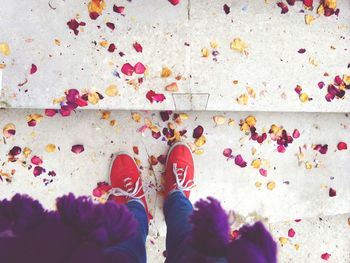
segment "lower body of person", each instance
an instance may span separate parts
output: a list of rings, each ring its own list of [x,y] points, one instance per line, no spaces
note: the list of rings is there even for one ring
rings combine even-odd
[[[187,145],[181,142],[173,145],[168,152],[165,168],[164,188],[165,192],[164,213],[167,227],[166,244],[166,262],[170,263],[175,262],[179,262],[180,258],[191,251],[191,247],[187,243],[187,238],[191,232],[192,226],[189,222],[189,217],[193,211],[193,207],[189,199],[190,192],[194,185],[193,179],[194,175],[194,165],[191,151]],[[115,252],[127,254],[132,262],[142,263],[146,262],[146,250],[145,245],[148,232],[149,214],[146,200],[139,171],[134,159],[126,153],[119,153],[114,159],[111,167],[110,182],[113,188],[111,198],[119,203],[124,203],[133,214],[139,223],[137,234],[131,239],[115,246],[110,247],[106,249],[106,253],[111,253]]]

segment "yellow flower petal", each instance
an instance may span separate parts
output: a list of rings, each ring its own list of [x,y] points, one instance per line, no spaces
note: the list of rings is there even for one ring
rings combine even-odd
[[[204,152],[204,150],[199,148],[197,149],[193,152],[197,155],[202,155]]]
[[[273,181],[271,181],[267,183],[267,188],[270,190],[272,190],[276,187],[276,183]]]
[[[234,126],[235,122],[235,120],[231,119],[229,119],[228,124],[230,126]]]
[[[169,77],[172,73],[171,69],[167,68],[169,67],[164,66],[162,69],[161,73],[161,77],[164,78],[165,78]]]
[[[208,57],[209,55],[209,49],[207,48],[203,48],[201,49],[202,57]]]
[[[247,50],[248,46],[244,41],[239,38],[236,38],[231,42],[230,47],[232,50],[235,50],[241,53],[246,53],[246,48]]]
[[[335,0],[324,0],[324,4],[329,8],[334,9],[336,9],[337,5],[337,1]]]
[[[112,97],[117,96],[119,92],[117,86],[112,84],[113,85],[108,86],[105,91],[106,95]]]
[[[211,41],[210,44],[211,48],[215,49],[219,47],[217,46],[219,46],[217,41],[215,40]]]
[[[304,93],[301,93],[299,96],[300,101],[304,103],[308,101],[309,101],[309,97],[308,94]]]
[[[306,162],[305,163],[305,168],[309,170],[311,170],[313,167],[312,163],[308,161]]]
[[[108,41],[104,40],[99,43],[100,45],[101,46],[105,48],[109,45]]]
[[[305,15],[305,22],[307,25],[311,25],[311,23],[316,19],[311,15],[307,15],[309,14]]]
[[[260,159],[256,159],[252,161],[251,166],[256,169],[260,168],[261,164],[261,160]]]
[[[222,115],[217,115],[219,116],[214,116],[213,119],[216,124],[217,125],[221,125],[225,123],[226,121],[226,117]]]
[[[91,93],[89,93],[88,96],[88,101],[92,104],[94,105],[98,103],[99,101],[99,97],[97,93],[95,92]]]
[[[4,54],[6,56],[10,55],[10,49],[8,44],[3,42],[1,43],[0,44],[0,53]]]
[[[59,45],[60,47],[61,43],[59,39],[55,39],[54,42],[58,47]]]
[[[105,9],[106,5],[104,0],[91,0],[88,4],[88,9],[89,13],[95,12],[99,14],[100,15],[101,15],[103,10]]]
[[[236,99],[236,100],[239,104],[243,105],[247,105],[247,104],[249,100],[249,96],[247,94],[243,94]]]
[[[45,149],[46,149],[47,152],[51,153],[56,151],[56,145],[52,144],[48,144]]]
[[[5,138],[8,138],[14,135],[15,134],[12,134],[13,131],[16,132],[16,128],[14,124],[13,123],[9,123],[5,125],[3,129],[3,134]]]
[[[321,3],[318,8],[317,10],[317,14],[322,15],[324,15],[325,12],[323,4]]]
[[[102,111],[101,115],[101,119],[102,119],[106,120],[110,118],[111,112],[112,111]]]
[[[247,116],[249,117],[246,117],[245,121],[249,126],[250,127],[255,126],[256,124],[256,117],[251,115]]]
[[[279,237],[279,241],[281,246],[286,245],[288,243],[289,239],[285,237]]]
[[[30,120],[35,120],[37,123],[41,121],[43,117],[41,114],[31,114],[27,116],[27,122],[32,121]]]
[[[256,92],[255,92],[254,88],[250,87],[246,87],[248,93],[252,98],[256,98]]]
[[[206,142],[206,138],[203,134],[202,136],[196,139],[195,142],[194,142],[197,147],[199,147],[205,144]]]
[[[30,148],[26,147],[23,149],[23,155],[27,158],[32,152],[32,150]]]
[[[255,183],[255,187],[259,189],[262,185],[262,183],[258,181]]]
[[[114,120],[114,119],[110,121],[110,125],[113,127],[117,126],[118,124],[117,120]]]
[[[132,114],[131,112],[132,118],[135,122],[139,123],[141,120],[141,115],[140,114],[136,112],[132,112]]]

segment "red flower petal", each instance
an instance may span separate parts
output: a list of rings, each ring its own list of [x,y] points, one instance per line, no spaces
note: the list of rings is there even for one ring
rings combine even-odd
[[[180,0],[168,0],[171,4],[175,6],[180,3]]]
[[[139,148],[136,146],[133,147],[133,152],[138,155],[139,153]]]
[[[108,48],[108,51],[112,53],[115,51],[116,47],[114,43],[111,43]]]
[[[306,52],[306,49],[302,48],[298,50],[298,53],[302,54]]]
[[[90,12],[89,15],[92,20],[96,20],[100,15],[96,12]]]
[[[9,155],[14,156],[19,155],[21,152],[22,151],[20,147],[16,146],[15,146],[9,151]]]
[[[145,67],[141,62],[139,62],[135,64],[134,69],[134,70],[136,74],[142,74],[144,73],[146,68]]]
[[[160,138],[161,137],[161,133],[160,132],[156,132],[152,131],[152,137],[156,139]]]
[[[235,164],[242,168],[246,167],[247,165],[247,164],[243,159],[241,155],[240,154],[236,156],[234,162],[235,160]]]
[[[296,0],[287,0],[287,3],[292,6],[295,4]]]
[[[133,46],[137,53],[138,52],[142,52],[143,51],[143,47],[141,46],[142,45],[137,42],[136,41],[133,45]]]
[[[204,128],[200,125],[198,125],[193,131],[193,138],[197,139],[197,138],[201,137],[204,131]]]
[[[37,156],[33,156],[31,159],[31,163],[35,165],[41,165],[43,162],[41,158]]]
[[[37,121],[33,119],[27,122],[27,123],[29,127],[33,127],[36,126],[37,122]]]
[[[280,145],[277,147],[277,151],[280,153],[284,153],[286,150],[284,146],[282,145]]]
[[[71,110],[66,106],[62,106],[60,110],[59,111],[61,115],[61,116],[65,117],[70,116],[71,112]]]
[[[339,142],[337,146],[337,149],[340,150],[346,150],[347,148],[347,144],[344,142]]]
[[[313,0],[303,0],[304,5],[307,7],[312,7],[313,3]]]
[[[80,96],[79,91],[76,89],[69,89],[69,90],[65,92],[67,101],[70,102],[75,102],[77,98],[81,97]]]
[[[323,145],[319,151],[321,154],[326,154],[328,150],[328,145],[326,144],[324,145]]]
[[[31,65],[30,74],[33,74],[37,72],[37,66],[34,64]]]
[[[281,2],[279,2],[278,1],[277,6],[281,8],[281,14],[284,14],[288,12],[289,11],[288,7],[285,3]]]
[[[330,258],[331,254],[327,253],[324,253],[321,255],[321,259],[326,260],[326,261]]]
[[[295,91],[299,96],[301,93],[302,89],[300,85],[298,85],[295,87]]]
[[[224,4],[223,9],[226,15],[230,13],[230,7],[226,4]]]
[[[300,133],[296,128],[293,132],[292,136],[294,136],[292,137],[296,139],[300,137]]]
[[[223,154],[224,156],[228,158],[232,157],[232,150],[233,149],[228,148],[224,149]]]
[[[261,169],[260,167],[259,172],[261,175],[266,177],[267,175],[267,170],[262,168]]]
[[[77,23],[79,22],[75,19],[71,19],[71,20],[67,22],[67,24],[70,30],[71,29],[74,33],[76,35],[78,35],[79,31],[79,29],[78,31],[79,26],[85,26],[85,23],[83,22]]]
[[[49,117],[53,117],[58,111],[54,109],[45,109],[45,115]]]
[[[134,67],[130,64],[128,63],[126,63],[122,66],[121,71],[122,73],[128,76],[131,76],[132,75],[134,71]]]
[[[72,152],[78,154],[82,153],[84,150],[84,146],[79,144],[77,145],[73,145],[71,149]]]
[[[292,238],[295,236],[295,232],[293,228],[292,228],[288,230],[288,236]]]
[[[332,101],[335,97],[335,95],[330,93],[328,93],[325,97],[325,98],[328,102]]]
[[[168,121],[170,118],[171,113],[172,115],[172,111],[161,111],[160,114],[161,118],[163,122]]]
[[[152,90],[151,90],[147,92],[146,97],[151,103],[156,102],[161,102],[165,100],[166,99],[164,95],[165,94],[158,94],[156,93]]]
[[[334,81],[335,85],[340,86],[343,82],[342,78],[338,75],[334,78]]]
[[[125,7],[124,6],[120,6],[114,5],[113,7],[113,11],[120,14],[124,14],[123,13],[125,9]]]
[[[44,170],[42,167],[38,166],[37,166],[33,169],[33,173],[35,177],[41,175]]]
[[[56,176],[56,172],[54,171],[49,171],[48,174],[49,176],[54,177]]]
[[[88,105],[88,102],[82,98],[80,97],[75,100],[77,101],[75,101],[78,106],[83,107]]]
[[[336,190],[332,188],[329,188],[329,196],[332,197],[336,196]]]
[[[107,21],[106,26],[112,30],[116,29],[115,28],[115,24],[111,22],[108,22]]]

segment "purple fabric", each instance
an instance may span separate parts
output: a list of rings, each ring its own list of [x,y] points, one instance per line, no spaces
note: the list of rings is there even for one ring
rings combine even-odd
[[[0,201],[0,252],[1,262],[9,262],[13,263],[20,262],[101,262],[127,262],[126,255],[118,253],[112,254],[104,254],[104,248],[109,245],[118,243],[128,239],[134,235],[137,228],[137,222],[125,206],[110,202],[103,204],[93,204],[91,200],[85,197],[75,198],[73,194],[68,195],[57,199],[57,211],[51,212],[44,210],[40,203],[27,196],[16,194],[11,201],[6,200]]]

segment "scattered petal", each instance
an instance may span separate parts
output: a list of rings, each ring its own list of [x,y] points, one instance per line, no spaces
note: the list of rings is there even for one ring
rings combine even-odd
[[[133,46],[136,51],[137,52],[138,52],[142,53],[143,49],[143,47],[141,46],[142,45],[137,42],[134,42]]]
[[[286,150],[284,146],[282,145],[280,145],[277,147],[277,151],[280,153],[284,153]]]
[[[35,168],[34,166],[33,173],[35,177],[36,177],[42,174],[44,170],[42,167],[38,166],[36,166]]]
[[[292,137],[296,139],[300,137],[300,131],[299,133],[298,129],[295,129],[293,132],[292,136],[294,136]]]
[[[171,4],[175,6],[180,3],[180,0],[168,0]]]
[[[335,197],[336,195],[336,190],[332,188],[329,188],[329,197]]]
[[[41,158],[37,156],[33,156],[31,159],[31,163],[35,165],[41,165],[43,162]]]
[[[123,13],[125,9],[125,8],[126,7],[122,6],[113,5],[113,11],[120,14],[124,14]]]
[[[228,158],[232,157],[232,149],[230,148],[226,148],[225,150],[224,148],[223,155]]]
[[[225,123],[226,121],[226,117],[222,115],[216,115],[218,116],[214,116],[213,119],[216,124],[217,125],[221,125]]]
[[[201,136],[194,141],[196,142],[194,142],[197,147],[200,147],[206,143],[206,137],[203,135]]]
[[[298,53],[302,54],[306,52],[306,49],[304,48],[302,48],[298,50]]]
[[[327,253],[324,253],[321,255],[321,259],[326,260],[326,261],[330,258],[331,254]]]
[[[295,232],[293,228],[290,228],[288,231],[288,236],[292,238],[295,236]]]
[[[171,69],[170,69],[167,67],[163,67],[161,72],[161,76],[162,78],[166,78],[172,75],[172,73]]]
[[[277,6],[281,8],[281,14],[284,14],[288,12],[289,11],[288,7],[285,3],[281,2],[279,2],[278,1]]]
[[[58,111],[59,110],[53,109],[45,109],[45,115],[49,117],[53,117]]]
[[[56,148],[56,145],[52,144],[48,144],[45,149],[47,149],[45,150],[49,153],[55,152]]]
[[[337,149],[340,150],[346,150],[347,148],[347,144],[344,142],[339,142],[337,146]]]
[[[126,63],[122,66],[121,71],[122,73],[128,76],[131,76],[132,75],[134,71],[134,67],[130,64],[128,63]]]
[[[266,177],[267,175],[267,170],[262,168],[261,169],[260,167],[259,172],[261,175]]]
[[[108,86],[105,91],[106,95],[112,97],[117,96],[119,93],[117,86],[112,84],[113,85]]]
[[[240,154],[238,154],[235,158],[234,160],[235,164],[242,168],[246,167],[247,165],[247,163],[245,162]]]
[[[198,125],[193,131],[193,138],[197,139],[201,137],[204,131],[204,128],[200,125]]]
[[[226,15],[230,13],[230,7],[226,4],[224,4],[223,9]]]
[[[9,138],[14,135],[16,134],[16,128],[14,124],[13,123],[9,123],[5,125],[3,129],[3,134],[5,138]]]
[[[178,86],[176,82],[174,82],[170,84],[165,87],[165,90],[171,92],[177,92],[178,90]]]
[[[116,47],[114,43],[111,43],[108,48],[107,50],[112,53],[115,51]]]
[[[235,50],[241,53],[246,53],[246,48],[247,50],[248,46],[242,39],[238,38],[234,38],[231,43],[230,46],[231,49],[234,50]]]
[[[1,53],[6,56],[9,56],[10,54],[10,49],[8,44],[3,42],[0,42],[0,53]]]
[[[9,155],[12,156],[16,156],[20,154],[22,150],[21,149],[20,147],[16,146],[15,146],[9,151]]]
[[[106,26],[112,30],[116,29],[115,28],[115,24],[111,22],[108,22],[107,21]]]
[[[37,66],[34,64],[31,65],[30,74],[33,74],[37,72]]]
[[[267,189],[271,191],[272,190],[276,187],[276,183],[273,181],[271,181],[267,183]]]
[[[137,74],[144,74],[144,73],[146,69],[146,67],[140,62],[139,62],[135,64],[134,68],[134,72]]]
[[[146,97],[151,103],[156,102],[162,102],[166,99],[164,95],[165,94],[158,94],[156,93],[152,90],[151,90],[147,92]]]
[[[73,145],[71,149],[72,152],[76,154],[79,154],[83,152],[84,150],[84,146],[79,144],[77,145]]]
[[[305,22],[307,25],[311,25],[315,19],[312,15],[307,15],[309,14],[305,15]]]

